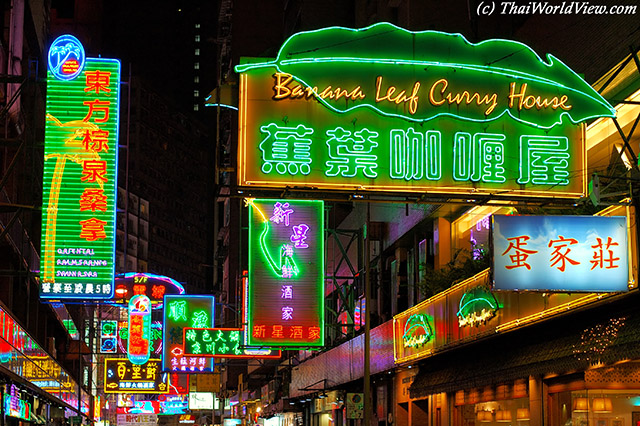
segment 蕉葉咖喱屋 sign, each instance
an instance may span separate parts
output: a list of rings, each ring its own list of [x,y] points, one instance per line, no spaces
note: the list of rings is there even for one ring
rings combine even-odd
[[[245,186],[287,186],[405,192],[470,193],[537,196],[580,197],[585,193],[585,148],[582,122],[596,117],[614,116],[615,110],[580,77],[550,54],[546,62],[527,46],[515,41],[490,40],[476,44],[469,43],[460,35],[432,31],[410,32],[386,22],[357,30],[335,27],[296,34],[286,41],[275,60],[266,62],[248,60],[235,68],[240,74],[239,131],[239,184]]]
[[[74,36],[66,35],[55,39],[49,51],[48,64],[43,186],[42,245],[40,298],[52,300],[67,299],[90,300],[105,300],[113,297],[117,171],[120,65],[119,60],[85,58],[83,46]]]

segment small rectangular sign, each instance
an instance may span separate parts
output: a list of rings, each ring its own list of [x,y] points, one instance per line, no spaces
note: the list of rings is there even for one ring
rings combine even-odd
[[[269,350],[265,353],[255,353],[252,348],[243,346],[244,338],[244,333],[243,329],[222,328],[184,328],[184,356],[198,356],[228,358],[280,358],[281,354],[281,350]]]
[[[157,422],[157,414],[117,414],[117,426],[156,426]]]
[[[105,370],[104,389],[105,393],[137,393],[154,394],[169,393],[169,374],[161,371],[161,359],[151,359],[143,365],[137,365],[125,358],[107,358],[105,361]]]
[[[627,291],[629,282],[627,229],[626,217],[620,216],[605,217],[599,216],[492,216],[493,272],[494,290],[518,290],[580,292],[614,292]]]

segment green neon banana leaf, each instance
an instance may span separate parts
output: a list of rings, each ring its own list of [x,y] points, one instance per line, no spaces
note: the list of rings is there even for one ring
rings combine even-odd
[[[450,34],[433,31],[411,32],[388,23],[381,23],[359,30],[335,27],[295,34],[284,43],[275,61],[236,66],[237,72],[247,72],[256,67],[274,67],[275,71],[292,75],[297,82],[289,84],[289,89],[296,85],[314,88],[317,96],[329,86],[350,92],[359,85],[365,99],[348,99],[343,96],[339,100],[315,96],[324,106],[341,113],[367,107],[385,116],[399,116],[412,121],[427,121],[440,116],[451,116],[474,121],[492,121],[508,113],[516,120],[539,127],[548,128],[561,123],[565,116],[575,123],[606,116],[616,116],[613,107],[585,81],[558,59],[548,54],[545,62],[529,47],[518,42],[505,40],[489,40],[474,45],[459,34]],[[554,97],[559,101],[566,95],[566,101],[562,106],[538,108],[534,105],[528,108],[519,104],[519,95],[526,82],[526,87],[522,99],[531,96],[552,101]],[[429,101],[429,92],[439,79],[447,79],[447,88],[441,91],[443,83],[435,86],[433,95],[436,104],[441,102],[450,91],[453,98],[461,94],[461,101],[434,105]],[[389,86],[396,86],[391,100],[403,90],[407,98],[415,93],[418,99],[395,103],[384,98]],[[486,102],[480,104],[476,99],[466,102],[465,90],[472,96],[476,91],[480,98],[487,94]]]

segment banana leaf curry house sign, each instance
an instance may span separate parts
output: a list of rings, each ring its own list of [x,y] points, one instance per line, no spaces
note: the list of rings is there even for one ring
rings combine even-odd
[[[295,34],[284,43],[275,60],[246,58],[235,68],[240,75],[239,130],[239,185],[246,187],[281,187],[456,194],[498,194],[505,196],[576,198],[585,194],[585,148],[583,123],[596,117],[614,116],[615,110],[587,83],[558,59],[550,55],[544,60],[527,46],[515,41],[491,40],[472,45],[461,35],[430,31],[410,32],[386,22],[358,30],[336,27]]]

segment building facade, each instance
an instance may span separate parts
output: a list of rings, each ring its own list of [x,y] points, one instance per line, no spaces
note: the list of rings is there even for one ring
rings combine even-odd
[[[370,318],[370,424],[470,425],[480,423],[541,424],[597,424],[634,422],[632,380],[622,377],[635,377],[634,328],[629,310],[636,296],[637,251],[629,252],[631,273],[629,292],[614,295],[538,292],[492,292],[489,260],[491,215],[536,214],[612,214],[627,217],[632,248],[636,239],[634,190],[628,184],[636,172],[637,133],[633,123],[639,112],[633,105],[638,89],[638,70],[632,63],[637,53],[621,46],[635,38],[629,25],[633,12],[609,18],[618,24],[596,32],[589,29],[603,26],[597,18],[572,15],[561,18],[536,15],[480,16],[465,2],[450,2],[440,8],[428,3],[359,1],[344,7],[336,21],[326,22],[310,3],[288,2],[284,8],[284,29],[270,27],[256,43],[337,24],[357,29],[384,20],[413,31],[430,29],[464,34],[472,43],[496,37],[524,42],[540,55],[552,53],[581,75],[616,108],[616,116],[586,122],[586,176],[605,176],[607,190],[576,202],[570,209],[545,210],[540,203],[512,199],[493,207],[488,199],[437,203],[418,198],[377,200],[367,209],[365,193],[296,193],[294,186],[264,192],[274,198],[318,197],[327,200],[326,268],[326,346],[323,351],[289,351],[278,365],[229,369],[224,394],[232,397],[233,407],[228,414],[248,424],[365,424],[359,400],[365,392],[365,312]],[[239,230],[246,215],[233,196],[260,196],[260,191],[234,188],[239,161],[235,159],[237,142],[233,133],[238,111],[220,108],[221,123],[219,145],[229,160],[221,168],[221,186],[230,186],[218,201],[238,213],[229,216],[221,246],[238,247],[237,258],[221,256],[217,275],[224,295],[239,295],[238,284],[245,269],[246,236]],[[438,320],[433,328],[441,340],[412,351],[403,347],[402,336],[407,318],[423,309]],[[501,309],[475,323],[458,320],[459,303],[465,293],[476,288],[486,288]],[[280,45],[254,50],[231,30],[225,38],[235,65],[241,56],[275,57]],[[233,29],[238,30],[250,12],[242,2],[223,2],[223,10],[235,14]],[[225,67],[219,86],[237,83]],[[368,305],[364,303],[366,281],[372,286]],[[609,203],[620,203],[618,210],[602,212]],[[365,224],[370,233],[366,252]],[[577,47],[575,39],[591,41]],[[623,180],[625,189],[613,191]],[[265,395],[264,389],[281,388]],[[238,320],[232,311],[228,320]]]

